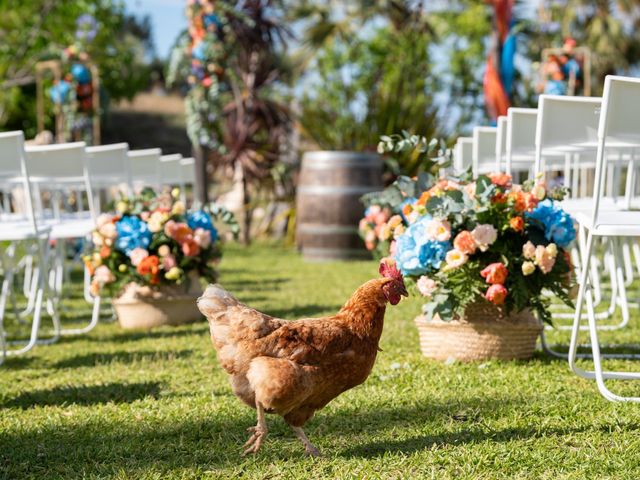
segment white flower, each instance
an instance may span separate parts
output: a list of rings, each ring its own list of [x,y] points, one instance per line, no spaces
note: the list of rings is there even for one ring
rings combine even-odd
[[[451,249],[453,250],[448,251],[445,258],[448,267],[451,269],[457,268],[463,265],[467,262],[468,256],[462,252],[456,249]]]
[[[431,240],[442,241],[440,242],[448,241],[451,237],[451,226],[447,220],[437,220],[435,219],[429,223],[426,230],[427,238]]]
[[[421,276],[417,282],[417,287],[421,294],[426,297],[431,297],[433,293],[437,290],[437,283],[432,279],[426,276]]]
[[[471,232],[472,235],[479,249],[483,252],[488,250],[489,246],[495,242],[497,238],[497,231],[492,225],[488,224],[480,224],[475,227]]]

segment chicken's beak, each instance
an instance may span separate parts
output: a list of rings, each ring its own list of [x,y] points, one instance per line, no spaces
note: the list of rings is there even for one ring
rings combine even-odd
[[[401,285],[401,287],[402,287],[400,292],[399,293],[403,296],[408,297],[408,293],[404,284],[403,282]]]

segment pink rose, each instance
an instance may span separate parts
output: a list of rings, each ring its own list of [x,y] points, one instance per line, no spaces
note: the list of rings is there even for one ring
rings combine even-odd
[[[473,182],[464,186],[464,189],[467,194],[471,199],[475,198],[476,194],[476,184],[477,183]]]
[[[149,256],[149,252],[146,250],[142,248],[139,247],[132,250],[129,255],[131,262],[133,266],[138,266],[145,258]]]
[[[475,241],[471,232],[465,230],[459,233],[455,238],[453,244],[456,249],[468,255],[475,253],[477,246]]]
[[[504,284],[505,281],[508,275],[508,271],[504,264],[499,262],[490,264],[481,271],[480,274],[485,279],[487,283],[492,284]]]
[[[171,269],[172,268],[177,266],[177,262],[175,256],[171,254],[169,254],[162,257],[162,266],[165,271],[167,271]]]
[[[536,248],[530,240],[523,245],[523,255],[525,258],[530,260],[534,258],[536,253]]]
[[[194,240],[200,247],[204,249],[208,248],[211,244],[211,232],[202,228],[197,228],[194,233]]]
[[[104,284],[109,283],[115,281],[115,277],[108,267],[105,265],[101,265],[97,267],[94,273],[94,281],[100,284]]]
[[[495,284],[490,286],[487,290],[485,294],[485,298],[492,303],[496,305],[502,305],[506,298],[508,291],[503,285],[499,284]]]
[[[550,272],[554,266],[556,257],[549,252],[544,246],[538,245],[535,250],[535,259],[534,263],[538,266],[543,273],[546,274]]]

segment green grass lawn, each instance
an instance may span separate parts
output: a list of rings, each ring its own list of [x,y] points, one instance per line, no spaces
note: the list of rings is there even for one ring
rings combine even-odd
[[[317,414],[306,426],[306,432],[324,455],[318,459],[304,457],[302,445],[279,417],[268,416],[270,434],[259,454],[243,459],[240,449],[248,436],[246,428],[255,424],[255,413],[232,395],[225,373],[218,367],[206,322],[147,333],[122,331],[115,323],[102,323],[91,334],[36,348],[29,355],[8,360],[0,369],[0,479],[110,478],[133,479],[202,478],[302,479],[307,478],[439,478],[536,478],[587,478],[640,479],[640,404],[611,404],[598,395],[595,383],[573,376],[565,362],[538,355],[531,361],[441,364],[422,358],[413,319],[419,311],[419,300],[414,297],[388,309],[378,362],[366,383],[342,395]],[[229,245],[221,266],[221,283],[243,301],[265,312],[290,319],[334,313],[359,284],[377,275],[375,262],[307,264],[292,250],[262,245],[246,249]],[[603,334],[603,342],[631,342],[640,338],[637,312],[632,326],[623,332]],[[68,291],[72,309],[66,317],[89,317],[89,309],[81,302],[81,284]],[[619,392],[640,394],[640,383],[620,382],[611,385]],[[612,366],[630,369],[639,365],[617,360]],[[555,340],[568,338],[565,333],[554,335]],[[637,287],[629,293],[638,299]]]

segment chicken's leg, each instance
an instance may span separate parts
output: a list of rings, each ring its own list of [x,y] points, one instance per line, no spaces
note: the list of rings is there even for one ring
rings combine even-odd
[[[267,427],[265,419],[264,409],[260,403],[256,401],[257,419],[257,425],[254,427],[250,427],[247,431],[253,432],[251,436],[244,446],[247,447],[243,454],[244,455],[251,453],[256,453],[260,448],[267,434]]]
[[[316,457],[320,455],[319,451],[310,441],[306,435],[301,427],[291,426],[295,434],[301,441],[305,447],[305,451],[307,455]]]

